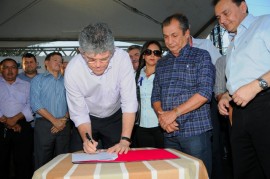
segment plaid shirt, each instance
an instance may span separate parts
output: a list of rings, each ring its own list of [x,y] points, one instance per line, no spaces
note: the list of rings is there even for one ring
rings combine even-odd
[[[211,62],[211,58],[208,52],[204,50],[187,45],[183,48],[182,48],[178,57],[173,56],[170,52],[157,63],[156,70],[151,100],[153,103],[160,100],[163,111],[168,111],[185,102],[195,94],[197,93],[208,99],[208,102],[197,109],[192,111],[177,118],[177,121],[180,127],[180,131],[175,131],[171,133],[165,133],[166,137],[179,136],[188,137],[201,134],[202,133],[212,129],[212,126],[210,114],[210,102],[212,95],[215,78],[215,67]]]

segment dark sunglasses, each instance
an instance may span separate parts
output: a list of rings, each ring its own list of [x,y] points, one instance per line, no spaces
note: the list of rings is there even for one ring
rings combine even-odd
[[[146,49],[143,54],[149,56],[153,53],[156,57],[161,57],[162,53],[160,50],[153,50],[153,51],[149,49]]]

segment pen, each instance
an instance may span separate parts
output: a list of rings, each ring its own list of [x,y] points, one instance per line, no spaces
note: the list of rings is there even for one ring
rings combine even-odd
[[[88,133],[86,133],[86,137],[93,145],[93,141]]]
[[[86,131],[86,138],[93,144],[94,144],[92,139],[88,133]],[[98,152],[97,148],[96,151],[97,152]]]

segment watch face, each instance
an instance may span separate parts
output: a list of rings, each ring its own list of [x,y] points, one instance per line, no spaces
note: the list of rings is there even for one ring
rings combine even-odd
[[[266,81],[262,79],[260,79],[259,82],[261,88],[265,90],[266,89],[268,88],[268,85]]]

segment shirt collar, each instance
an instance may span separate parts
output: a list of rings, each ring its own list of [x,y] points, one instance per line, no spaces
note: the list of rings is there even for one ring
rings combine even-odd
[[[252,23],[256,20],[256,17],[250,14],[248,14],[243,20],[240,24],[240,27],[244,27],[244,28],[248,29]]]
[[[24,82],[24,81],[17,77],[16,78],[16,79],[11,85],[19,83]],[[2,77],[0,77],[0,80],[5,83],[10,84]]]
[[[179,57],[186,53],[188,50],[192,48],[189,44],[188,42],[179,52],[179,55],[176,57]],[[175,57],[171,52],[170,50],[168,54],[170,58],[171,57],[174,57],[175,59]]]
[[[52,75],[53,76],[47,69],[43,74],[43,76],[47,76]],[[62,76],[60,72],[59,71],[57,79],[60,79],[61,77]]]
[[[248,14],[242,21],[238,27],[237,28],[237,32],[238,34],[242,32],[243,30],[247,30],[250,26],[256,19],[256,17],[250,14]],[[229,35],[231,38],[232,40],[236,34],[237,33],[229,33]]]

